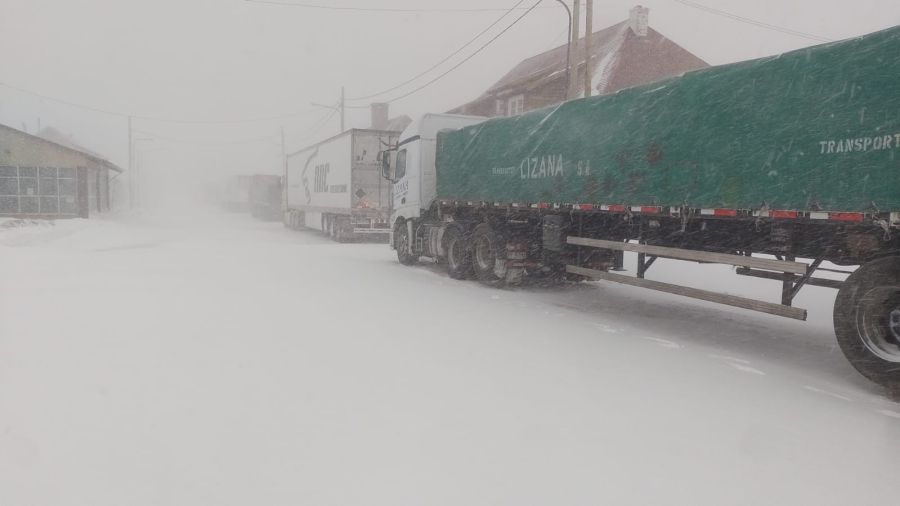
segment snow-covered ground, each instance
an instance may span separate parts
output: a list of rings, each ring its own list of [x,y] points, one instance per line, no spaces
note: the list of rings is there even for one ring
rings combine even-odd
[[[333,244],[313,233],[294,232],[242,216],[208,214],[192,219],[133,217],[125,221],[61,221],[52,226],[0,226],[0,505],[150,505],[797,504],[890,504],[900,495],[900,407],[855,373],[838,350],[829,324],[833,290],[805,288],[796,305],[810,309],[810,322],[801,323],[617,285],[590,283],[547,289],[498,290],[450,279],[434,266],[402,267],[385,244]],[[779,283],[734,276],[727,267],[658,262],[649,277],[775,300]]]

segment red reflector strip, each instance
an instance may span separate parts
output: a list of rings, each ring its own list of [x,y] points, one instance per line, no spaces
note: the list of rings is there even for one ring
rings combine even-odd
[[[798,214],[796,211],[778,210],[769,211],[769,217],[774,218],[797,218]]]
[[[736,217],[738,214],[737,210],[731,209],[715,209],[713,214],[714,216],[729,217]]]
[[[829,219],[834,221],[855,222],[860,222],[864,220],[864,213],[830,213]]]
[[[551,207],[550,203],[540,202],[542,203],[538,203],[537,206],[540,209],[548,209]]]
[[[641,213],[652,214],[657,214],[659,213],[661,209],[660,207],[652,206],[642,206],[640,207],[640,211]]]
[[[612,212],[625,212],[626,210],[626,206],[622,205],[608,205],[608,210]]]
[[[575,207],[580,210],[591,210],[593,209],[593,205],[591,204],[577,204]]]

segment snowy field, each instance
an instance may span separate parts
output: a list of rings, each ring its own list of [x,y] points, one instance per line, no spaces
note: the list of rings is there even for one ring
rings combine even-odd
[[[296,232],[241,216],[209,213],[188,221],[167,217],[133,217],[126,220],[70,221],[18,227],[0,222],[0,505],[304,505],[891,504],[900,494],[900,407],[851,369],[836,346],[830,322],[834,291],[809,286],[796,302],[811,311],[807,324],[618,285],[587,283],[548,289],[498,290],[450,279],[435,266],[402,267],[385,244],[334,244],[313,233]],[[781,286],[777,282],[737,277],[725,267],[658,262],[647,277],[775,300]]]

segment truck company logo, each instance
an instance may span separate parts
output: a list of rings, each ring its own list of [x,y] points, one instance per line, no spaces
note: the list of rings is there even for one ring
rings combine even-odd
[[[330,162],[317,163],[313,166],[314,172],[314,178],[312,190],[310,187],[309,177],[307,175],[308,170],[313,163],[318,153],[317,147],[310,155],[305,164],[301,174],[302,181],[304,188],[307,204],[311,204],[311,193],[348,193],[348,185],[344,184],[328,185],[328,176],[330,172]]]
[[[864,137],[819,141],[820,149],[820,154],[830,154],[873,151],[896,149],[900,147],[900,133],[895,134],[871,137]]]
[[[317,146],[309,156],[304,165],[303,169],[301,173],[301,178],[304,189],[307,204],[311,204],[311,193],[309,183],[309,179],[307,175],[308,168],[312,162],[318,154],[318,148]]]
[[[563,176],[565,172],[563,166],[563,156],[561,154],[547,156],[528,158],[523,159],[518,168],[514,166],[508,167],[491,167],[491,176],[513,176],[518,173],[521,179],[538,179],[559,176]],[[583,160],[574,162],[576,166],[575,171],[577,176],[581,177],[590,176],[591,174],[590,160]]]
[[[519,166],[520,179],[538,179],[563,175],[563,158],[561,154],[555,155],[527,158],[523,159]],[[501,171],[505,169],[500,168]]]
[[[409,182],[408,184],[408,179],[403,179],[405,180],[399,182],[394,185],[393,190],[395,198],[399,198],[405,196],[408,192]]]
[[[330,170],[330,164],[326,162],[327,163],[316,165],[314,169],[315,173],[315,179],[314,192],[319,193],[326,192],[328,188],[327,183],[327,177]]]

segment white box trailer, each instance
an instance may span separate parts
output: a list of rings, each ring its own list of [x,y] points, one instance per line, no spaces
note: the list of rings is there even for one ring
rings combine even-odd
[[[285,168],[284,183],[285,208],[284,223],[291,228],[309,228],[322,231],[334,239],[341,241],[364,235],[380,235],[388,238],[391,200],[391,183],[382,178],[378,153],[397,143],[399,132],[361,129],[351,129],[343,133],[288,155]]]

